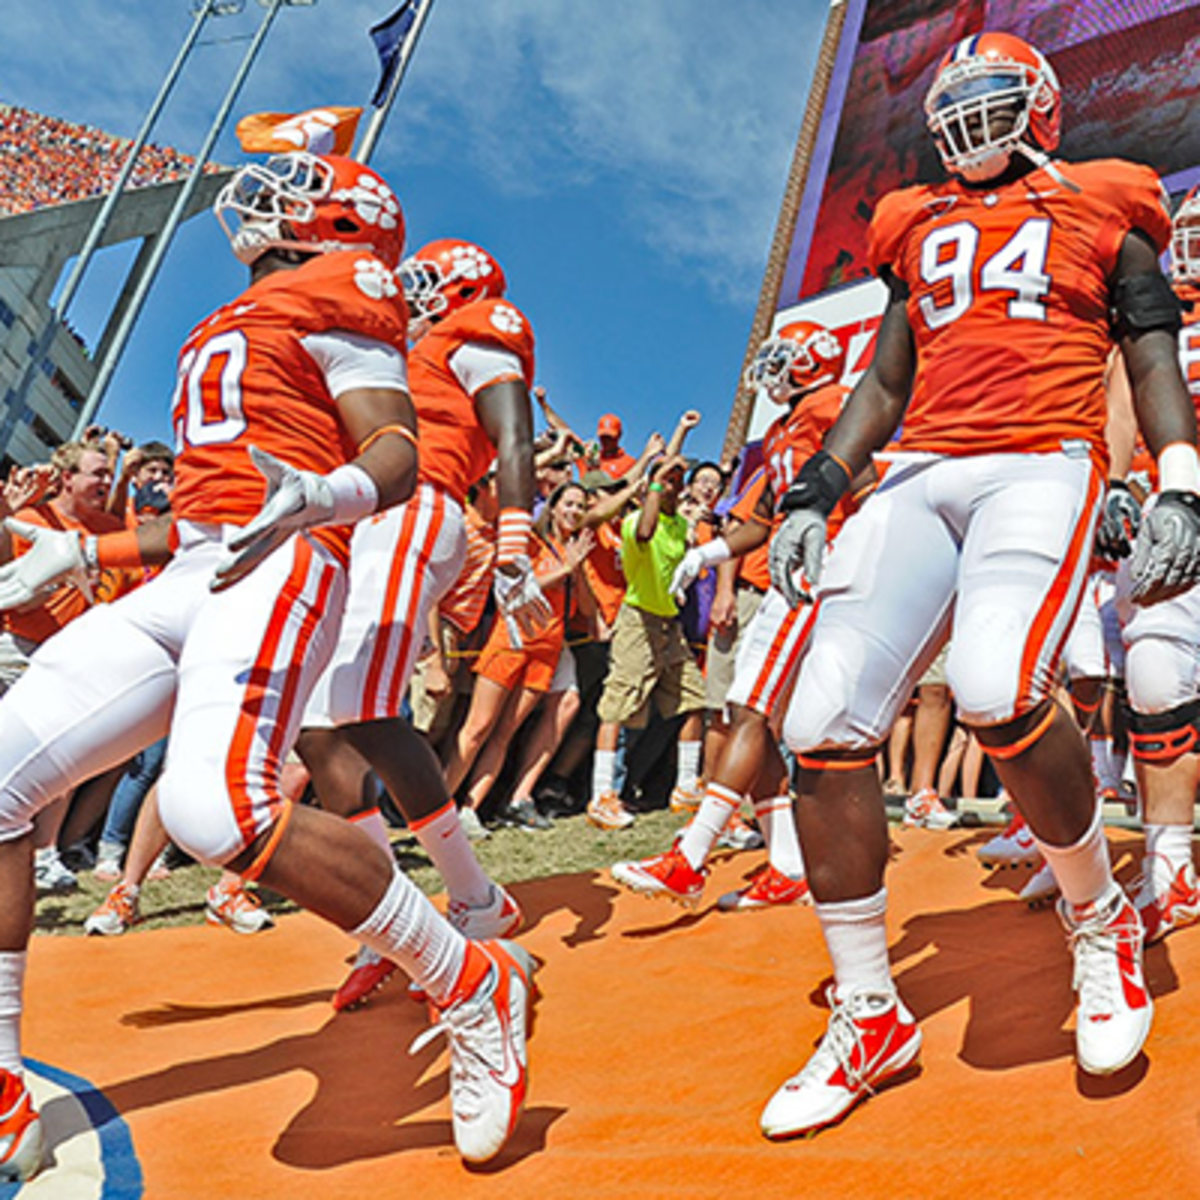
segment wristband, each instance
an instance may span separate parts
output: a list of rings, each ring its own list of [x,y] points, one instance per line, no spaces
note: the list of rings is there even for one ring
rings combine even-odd
[[[825,517],[829,516],[849,487],[851,480],[847,467],[836,457],[824,450],[820,450],[803,464],[790,487],[784,494],[779,505],[779,512],[786,514],[799,509],[815,510]]]
[[[135,530],[127,530],[102,536],[90,535],[83,538],[83,552],[85,564],[89,571],[112,569],[140,569],[144,566],[141,550]]]
[[[1187,442],[1174,442],[1164,448],[1158,456],[1159,487],[1161,491],[1173,491],[1200,492],[1200,460],[1198,460],[1196,448]]]
[[[652,482],[648,485],[648,491],[660,493],[664,492],[664,485],[658,481]]]
[[[532,530],[533,519],[531,513],[523,509],[510,507],[502,510],[499,517],[497,529],[497,547],[496,566],[511,565],[517,558],[526,554],[529,536]]]
[[[377,511],[379,498],[375,481],[365,469],[353,463],[346,463],[324,477],[330,490],[332,501],[332,511],[329,523],[352,523]]]
[[[732,556],[731,550],[727,541],[724,537],[718,537],[696,549],[705,566],[714,566],[729,560]]]

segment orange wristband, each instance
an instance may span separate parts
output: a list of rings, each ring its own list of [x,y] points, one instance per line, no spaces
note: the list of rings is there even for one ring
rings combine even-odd
[[[505,508],[500,512],[497,529],[497,546],[496,565],[510,565],[516,558],[527,553],[528,538],[532,530],[533,519],[530,512],[517,508]]]
[[[92,536],[84,538],[84,555],[88,566],[100,569],[139,569],[144,566],[140,547],[134,529],[100,536]]]

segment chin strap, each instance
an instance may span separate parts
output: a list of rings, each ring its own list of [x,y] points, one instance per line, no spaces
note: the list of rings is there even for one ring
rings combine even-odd
[[[1080,186],[1063,174],[1054,162],[1042,151],[1034,146],[1018,141],[1015,146],[1016,151],[1020,153],[1036,166],[1043,169],[1064,187],[1076,194],[1080,194],[1083,190]]]

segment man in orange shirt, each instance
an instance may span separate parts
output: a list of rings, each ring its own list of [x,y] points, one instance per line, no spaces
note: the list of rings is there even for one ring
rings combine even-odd
[[[1186,577],[1200,537],[1196,420],[1175,359],[1179,306],[1157,262],[1171,230],[1160,184],[1151,169],[1116,160],[1070,164],[1050,160],[1059,140],[1062,99],[1054,69],[1037,50],[1009,34],[986,33],[963,40],[944,56],[925,102],[926,117],[951,180],[890,193],[876,207],[869,238],[870,259],[890,292],[874,358],[819,452],[802,466],[781,504],[787,516],[772,546],[772,579],[794,601],[819,582],[816,622],[784,730],[797,759],[797,819],[812,895],[834,968],[829,1030],[811,1061],[773,1095],[760,1120],[768,1138],[802,1135],[837,1121],[881,1082],[915,1063],[922,1037],[890,974],[884,880],[890,841],[875,757],[902,703],[949,637],[947,677],[965,724],[972,728],[1026,818],[1062,889],[1061,913],[1073,953],[1079,1002],[1075,1037],[1078,1066],[1088,1074],[1111,1074],[1135,1060],[1150,1029],[1152,1004],[1142,971],[1142,928],[1137,911],[1113,878],[1086,746],[1074,721],[1052,698],[1059,656],[1085,585],[1107,463],[1105,371],[1114,335],[1128,365],[1139,421],[1164,475],[1154,556],[1141,580],[1143,600],[1157,599],[1176,570]],[[904,419],[897,452],[875,496],[847,524],[823,570],[826,519],[857,473]]]
[[[597,437],[600,447],[600,453],[594,467],[615,479],[619,479],[630,471],[637,461],[621,447],[620,442],[623,430],[621,420],[614,414],[605,414],[600,419],[597,426]]]

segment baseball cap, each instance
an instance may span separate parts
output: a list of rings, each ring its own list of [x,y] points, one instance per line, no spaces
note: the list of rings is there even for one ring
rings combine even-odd
[[[600,491],[611,487],[618,482],[602,470],[592,470],[587,472],[582,476],[581,485],[588,492]]]
[[[620,437],[622,433],[622,424],[619,418],[614,414],[605,414],[599,420],[597,427],[597,436],[605,436]]]

